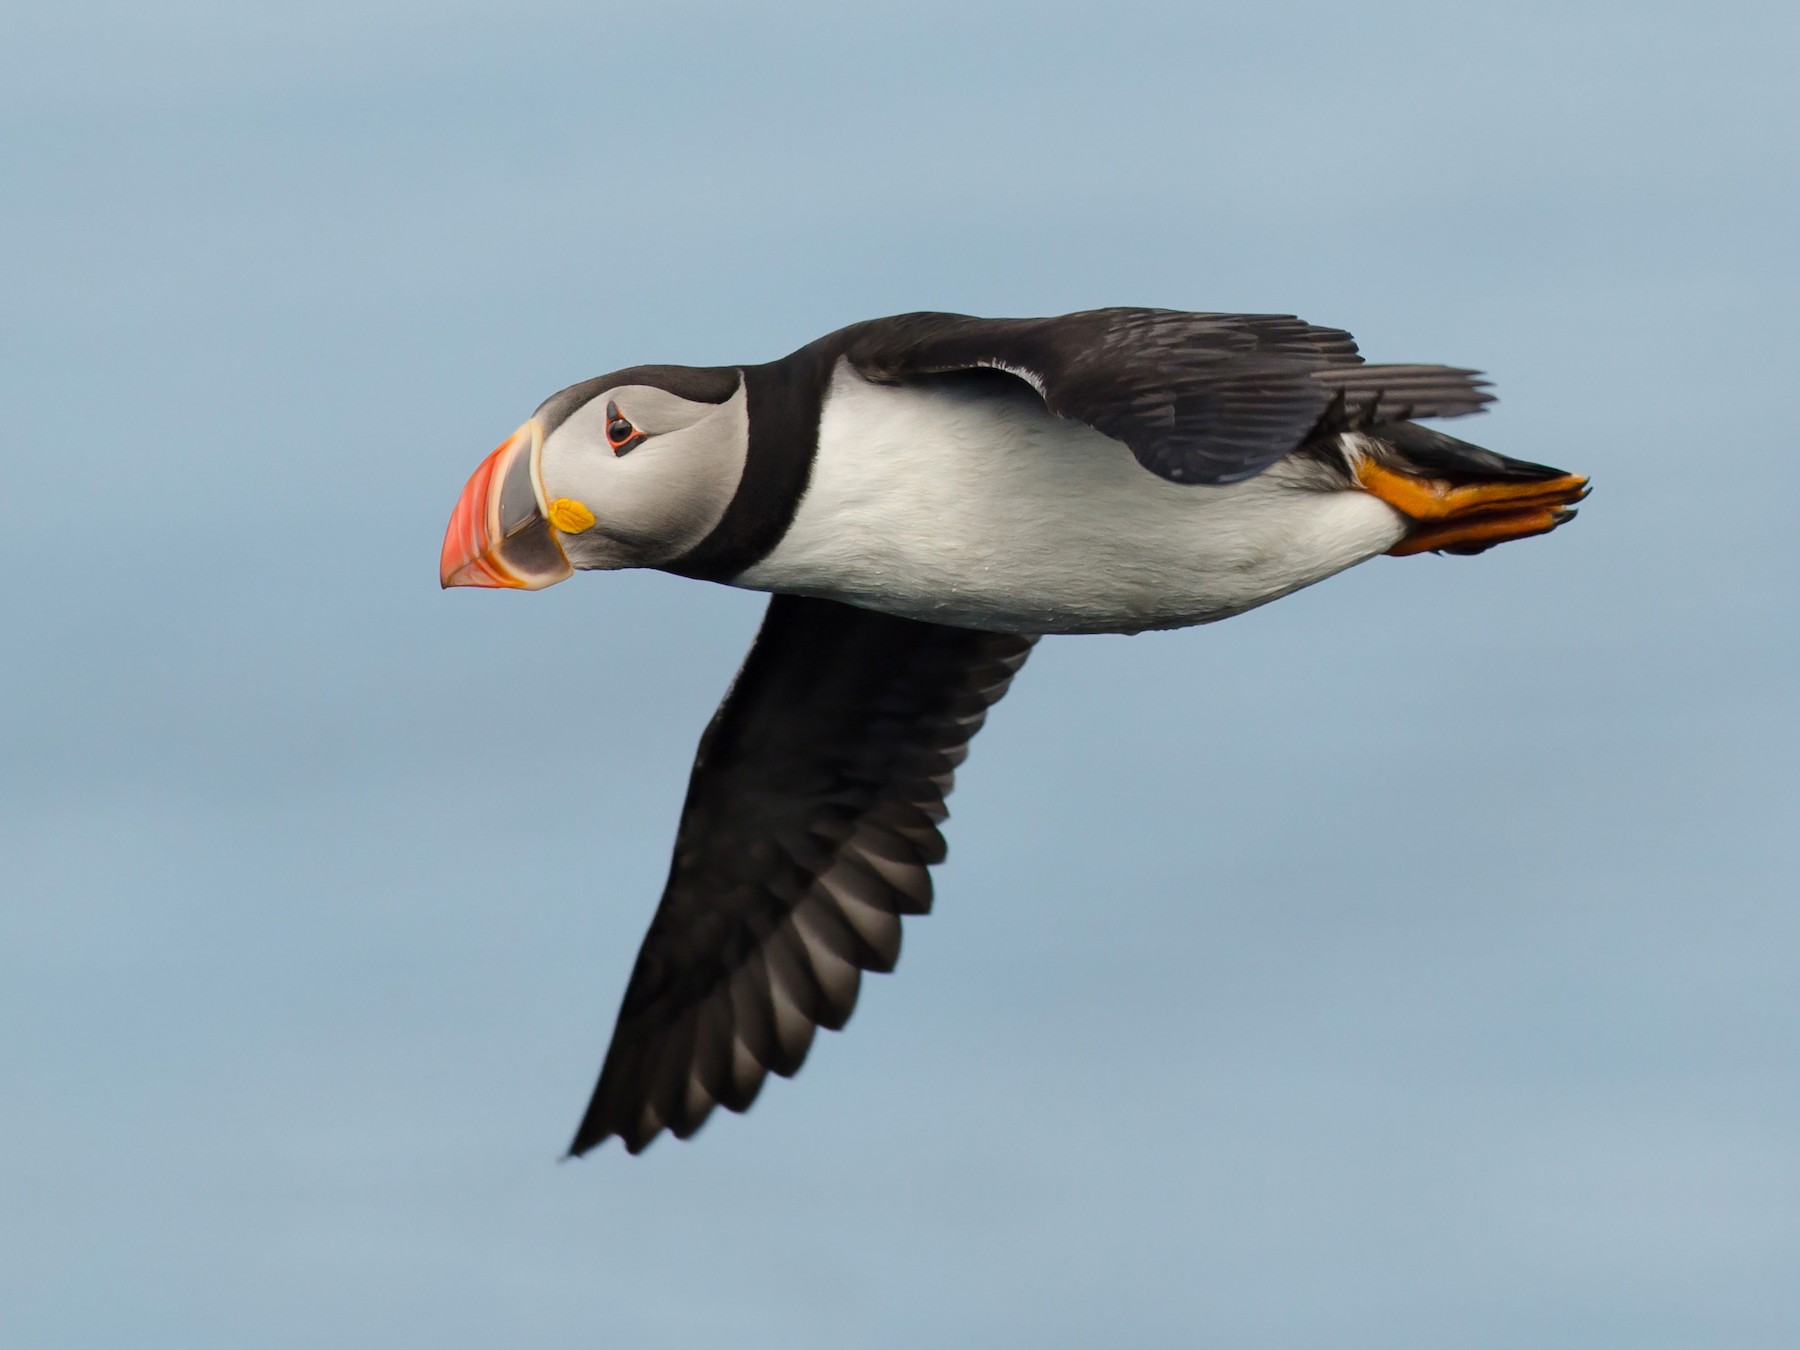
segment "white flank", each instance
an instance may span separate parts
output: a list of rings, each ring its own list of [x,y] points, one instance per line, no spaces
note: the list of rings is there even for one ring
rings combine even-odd
[[[1268,602],[1387,550],[1403,535],[1402,518],[1377,499],[1303,461],[1285,461],[1247,482],[1218,487],[1169,483],[1139,465],[1125,446],[1083,425],[1055,417],[1023,386],[1013,395],[966,387],[873,385],[840,364],[828,395],[811,480],[790,529],[771,555],[736,580],[747,588],[817,595],[919,619],[1020,632],[1129,632],[1210,622]]]

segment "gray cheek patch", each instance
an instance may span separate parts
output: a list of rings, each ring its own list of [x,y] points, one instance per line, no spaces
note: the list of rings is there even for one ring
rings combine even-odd
[[[574,413],[545,443],[542,486],[548,499],[568,495],[594,513],[596,525],[563,541],[573,563],[585,569],[658,566],[685,553],[712,531],[731,503],[743,475],[748,437],[745,397],[741,391],[721,404],[697,404],[660,391],[611,390]],[[612,400],[648,436],[629,455],[617,456],[605,442],[605,407]],[[688,419],[672,430],[652,431],[655,420]]]
[[[708,402],[696,402],[659,388],[639,385],[618,387],[608,391],[606,399],[596,399],[590,406],[612,402],[636,428],[649,435],[665,434],[692,426],[718,411],[720,405]]]
[[[634,386],[651,388],[697,404],[721,404],[730,399],[741,386],[741,372],[735,367],[698,367],[643,365],[612,372],[571,386],[553,395],[538,407],[536,415],[548,436],[594,399],[607,392]]]

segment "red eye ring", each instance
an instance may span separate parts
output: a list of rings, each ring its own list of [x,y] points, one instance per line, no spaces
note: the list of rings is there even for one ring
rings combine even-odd
[[[618,409],[616,402],[609,401],[606,410],[605,436],[607,443],[616,455],[621,455],[636,447],[646,438]]]

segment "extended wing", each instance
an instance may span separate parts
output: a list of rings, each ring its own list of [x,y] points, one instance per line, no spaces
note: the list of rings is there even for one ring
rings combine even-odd
[[[944,799],[970,740],[1029,652],[1033,638],[921,623],[816,599],[777,595],[739,676],[701,740],[680,824],[669,881],[632,973],[599,1081],[570,1151],[577,1156],[615,1134],[635,1154],[664,1129],[687,1138],[719,1104],[740,1112],[752,1103],[769,1071],[788,1077],[801,1066],[818,1025],[839,1030],[852,1013],[862,970],[889,972],[899,956],[901,915],[927,913],[933,894],[927,867],[943,858]]]

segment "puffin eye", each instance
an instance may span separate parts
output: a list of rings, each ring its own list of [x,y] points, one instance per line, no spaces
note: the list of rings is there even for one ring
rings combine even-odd
[[[606,411],[605,437],[609,446],[617,455],[623,455],[643,441],[645,436],[619,410],[615,402],[609,401]]]

